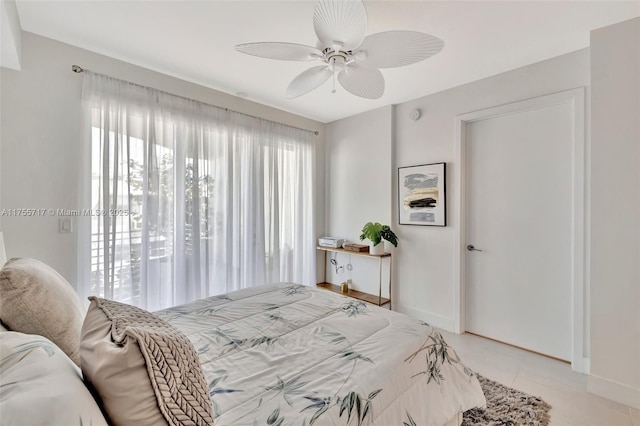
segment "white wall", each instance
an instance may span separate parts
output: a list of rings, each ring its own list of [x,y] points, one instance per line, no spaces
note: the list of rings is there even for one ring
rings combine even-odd
[[[443,228],[433,227],[401,226],[399,238],[404,242],[398,249],[396,274],[399,308],[407,313],[418,316],[435,325],[452,330],[454,318],[454,279],[457,266],[454,260],[455,232],[453,217],[456,195],[453,190],[457,183],[453,180],[458,164],[454,163],[454,122],[457,115],[583,86],[589,86],[589,52],[587,48],[579,51],[557,57],[399,105],[395,108],[395,159],[394,168],[411,165],[447,161],[447,209],[449,226]],[[416,122],[409,118],[410,111],[416,108],[422,109],[423,117]],[[397,197],[394,190],[393,201]],[[398,221],[394,214],[394,222]]]
[[[401,104],[389,109],[376,110],[327,124],[327,181],[326,188],[327,230],[333,236],[357,237],[363,223],[373,219],[388,222],[399,236],[399,246],[394,251],[394,309],[420,318],[437,326],[450,330],[454,328],[454,278],[455,274],[454,247],[455,229],[452,223],[455,196],[453,179],[455,168],[459,165],[454,163],[454,125],[456,116],[473,111],[574,88],[589,85],[589,50],[585,49]],[[447,162],[447,197],[448,227],[438,227],[398,225],[397,208],[397,167],[442,162]],[[417,121],[410,120],[410,112],[417,108],[422,111],[422,117]],[[391,186],[389,196],[389,183],[383,181],[391,176]],[[354,263],[354,275],[361,269]],[[371,280],[377,283],[377,276]]]
[[[20,21],[15,2],[15,0],[2,0],[0,4],[0,66],[20,70],[21,66],[22,33]]]
[[[592,31],[591,38],[592,137],[591,193],[591,374],[588,387],[590,391],[640,409],[640,18]]]
[[[331,236],[346,238],[352,242],[368,244],[368,240],[361,242],[359,238],[363,226],[368,222],[377,222],[393,226],[390,201],[392,192],[392,128],[393,106],[389,106],[330,123],[326,128],[326,213],[327,233]],[[378,273],[377,260],[357,258],[351,256],[353,288],[377,293]],[[337,275],[329,273],[328,280],[337,283],[346,280],[348,273]],[[340,255],[337,259],[342,266],[346,266],[349,257],[345,255]],[[385,242],[388,253],[394,247]]]
[[[15,0],[5,0],[0,2],[0,67],[6,67],[19,70],[21,66],[22,32],[19,18],[16,7]],[[2,194],[1,190],[2,184],[2,177],[0,172],[0,212],[2,208]],[[0,165],[2,156],[1,152],[2,138],[0,134]],[[2,218],[0,215],[0,230],[2,230]],[[2,106],[0,102],[0,117],[2,117]],[[2,84],[0,80],[0,93],[2,93]]]
[[[317,234],[324,233],[324,160],[323,155],[324,125],[314,121],[126,63],[29,33],[22,33],[22,71],[0,68],[1,102],[2,117],[0,123],[0,167],[2,202],[3,209],[32,208],[78,209],[79,179],[79,148],[82,141],[80,135],[82,75],[71,72],[71,65],[76,64],[94,71],[223,107],[302,128],[321,131],[318,137],[317,173]],[[76,281],[76,234],[58,234],[58,217],[2,217],[2,224],[8,257],[35,257],[49,264],[75,285]]]

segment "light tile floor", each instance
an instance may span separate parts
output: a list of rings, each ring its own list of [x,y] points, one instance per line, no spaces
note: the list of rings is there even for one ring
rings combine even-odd
[[[541,397],[552,406],[550,413],[552,426],[640,426],[640,411],[587,392],[587,375],[573,372],[569,364],[471,334],[456,335],[442,330],[443,336],[456,351],[465,365],[488,378],[524,392]]]

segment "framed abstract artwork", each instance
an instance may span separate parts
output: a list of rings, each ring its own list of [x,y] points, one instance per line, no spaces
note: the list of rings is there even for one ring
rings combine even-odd
[[[399,224],[408,225],[446,226],[446,204],[445,163],[434,163],[422,165],[403,167],[398,168],[398,192]]]

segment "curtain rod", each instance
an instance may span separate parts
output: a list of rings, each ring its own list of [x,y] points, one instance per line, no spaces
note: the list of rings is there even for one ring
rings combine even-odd
[[[216,105],[210,104],[205,103],[207,102],[202,102],[202,103],[231,112],[244,115],[249,117],[262,119],[263,118],[237,111],[224,107],[220,107]],[[302,128],[282,123],[279,124],[296,129],[310,132],[317,136],[320,132],[316,130],[315,131]],[[82,73],[86,71],[91,71],[74,64],[71,66],[71,70],[75,73]],[[174,96],[191,101],[195,101],[195,100],[168,92],[157,89],[151,89],[170,95]],[[134,83],[130,82],[126,82],[128,83],[142,88],[149,89],[149,87]],[[200,100],[195,102],[201,102]]]

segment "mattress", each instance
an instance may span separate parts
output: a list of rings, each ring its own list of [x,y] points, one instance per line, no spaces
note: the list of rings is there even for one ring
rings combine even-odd
[[[253,288],[201,300],[156,312],[187,335],[197,350],[209,385],[216,426],[295,425],[444,425],[466,410],[484,406],[486,401],[474,373],[465,367],[437,330],[422,321],[331,292],[294,284],[280,284]]]

